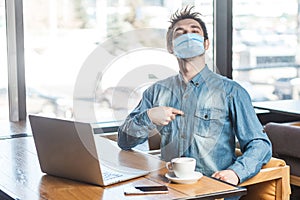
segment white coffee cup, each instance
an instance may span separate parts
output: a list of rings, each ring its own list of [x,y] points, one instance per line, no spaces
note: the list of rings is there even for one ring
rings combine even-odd
[[[194,158],[188,157],[178,157],[180,158],[175,158],[171,160],[172,161],[166,163],[166,167],[169,171],[174,173],[176,177],[181,178],[189,178],[193,177],[195,170],[196,165],[196,161]]]

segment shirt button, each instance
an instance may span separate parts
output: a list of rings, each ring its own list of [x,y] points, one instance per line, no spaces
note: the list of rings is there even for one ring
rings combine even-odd
[[[195,84],[198,88],[199,84],[197,81]]]
[[[203,118],[208,119],[208,115],[207,114],[203,116],[205,117]]]
[[[187,138],[185,136],[185,134],[181,134],[181,138],[183,139]]]

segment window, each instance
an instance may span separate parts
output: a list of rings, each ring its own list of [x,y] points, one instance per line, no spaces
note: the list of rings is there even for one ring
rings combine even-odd
[[[99,32],[94,24],[95,20],[94,7],[95,9],[95,1],[71,0],[58,1],[48,0],[29,0],[23,2],[24,12],[25,61],[26,73],[27,101],[27,112],[65,118],[72,118],[72,104],[74,84],[82,64],[88,55],[92,52],[100,38]]]
[[[28,0],[23,2],[24,6],[25,52],[26,81],[27,91],[27,113],[36,113],[58,117],[73,118],[84,121],[97,122],[121,120],[137,105],[143,91],[155,81],[178,72],[176,58],[165,52],[165,33],[171,13],[187,4],[194,4],[202,14],[207,25],[211,43],[213,39],[212,26],[213,22],[212,18],[213,6],[210,0],[200,1],[156,1],[142,0],[138,1],[132,0],[127,1],[75,0],[54,1],[50,0]],[[208,54],[208,61],[212,62],[212,45]]]
[[[296,0],[266,0],[262,1],[258,0],[249,1],[245,0],[233,0],[233,78],[244,86],[248,91],[253,101],[288,99],[299,99],[300,95],[299,64],[299,10],[298,6],[299,2]]]
[[[0,50],[0,120],[4,119],[8,120],[8,116],[9,108],[8,104],[7,85],[8,82],[7,77],[7,60],[6,31],[6,26],[5,5],[5,0],[0,0]]]

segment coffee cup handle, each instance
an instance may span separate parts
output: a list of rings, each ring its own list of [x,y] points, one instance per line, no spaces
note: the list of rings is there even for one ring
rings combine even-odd
[[[169,172],[173,172],[174,171],[172,165],[172,163],[171,162],[167,162],[166,164],[166,168],[167,168]]]

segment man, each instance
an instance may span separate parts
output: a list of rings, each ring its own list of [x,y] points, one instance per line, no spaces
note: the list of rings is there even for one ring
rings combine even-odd
[[[271,144],[260,123],[252,106],[251,100],[247,92],[238,84],[209,70],[205,62],[205,51],[210,47],[206,27],[200,17],[201,13],[191,12],[192,8],[187,8],[176,12],[171,18],[171,23],[167,35],[167,47],[169,52],[177,57],[179,66],[179,74],[157,82],[146,90],[140,103],[127,118],[124,123],[119,129],[118,144],[123,150],[128,150],[145,141],[154,134],[159,133],[161,137],[161,158],[167,161],[173,158],[183,156],[194,157],[197,161],[196,170],[208,176],[212,176],[236,185],[244,181],[258,173],[263,164],[267,163],[271,157]],[[236,140],[237,138],[243,155],[236,158],[235,152]]]

